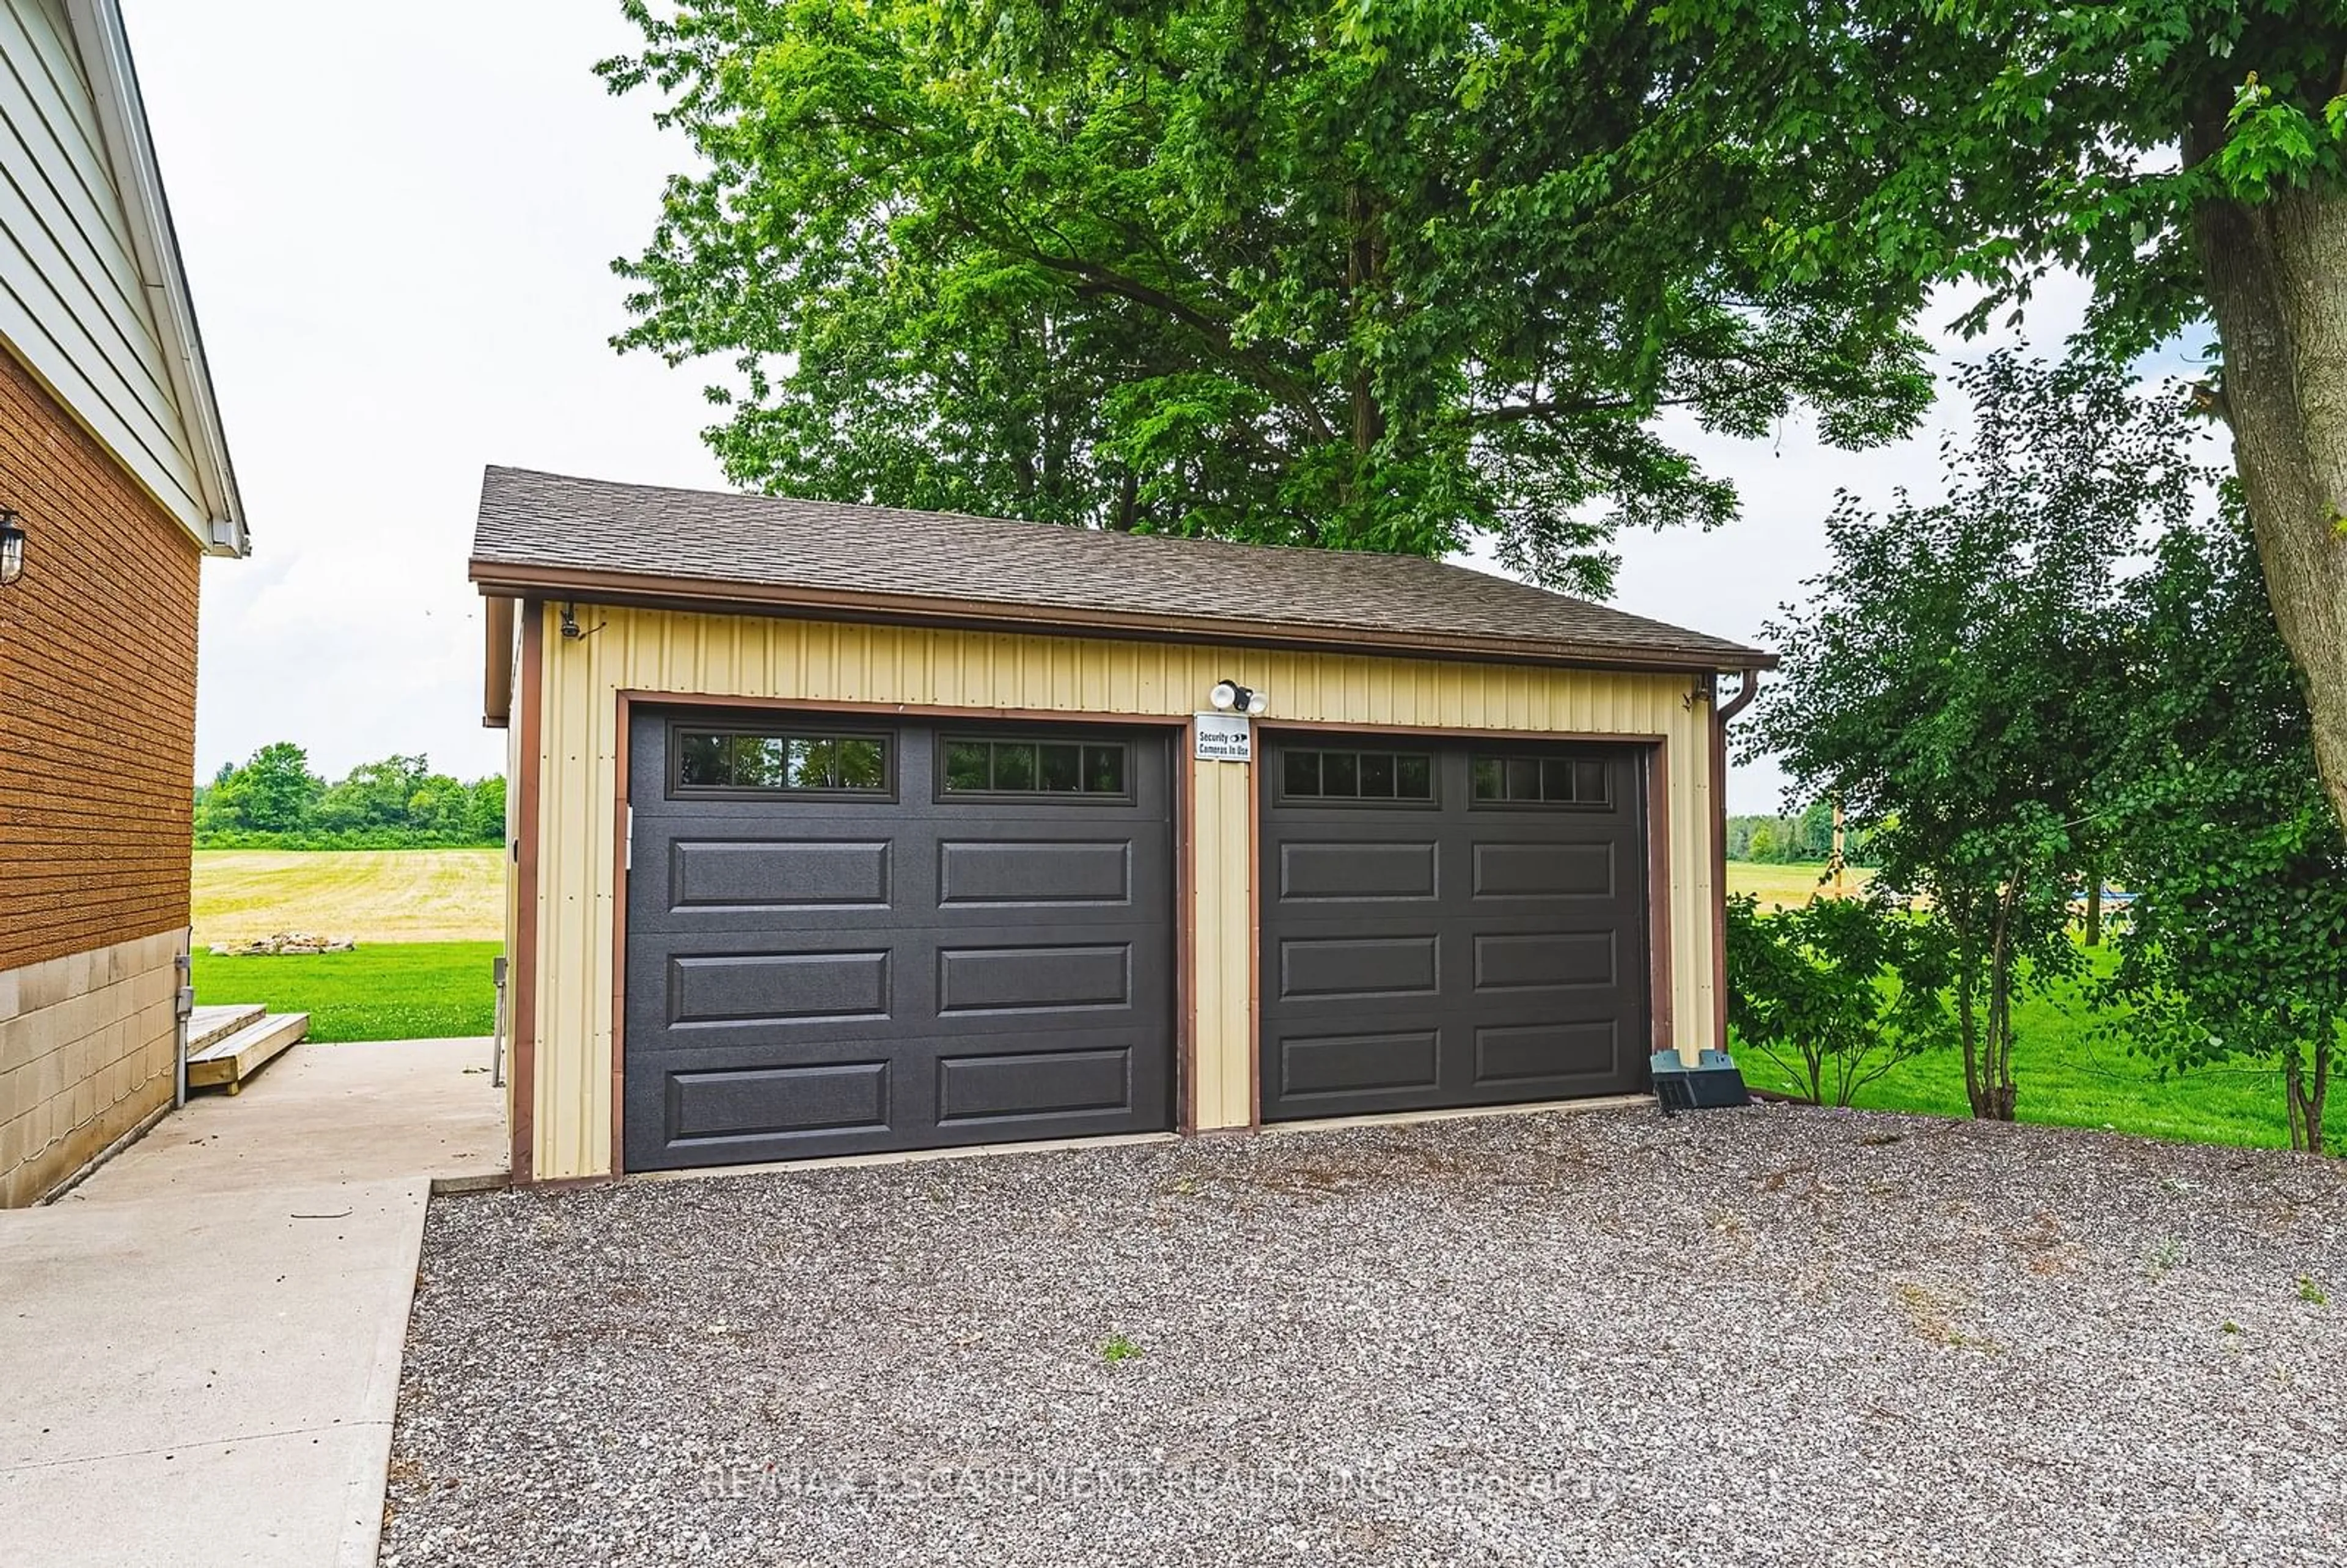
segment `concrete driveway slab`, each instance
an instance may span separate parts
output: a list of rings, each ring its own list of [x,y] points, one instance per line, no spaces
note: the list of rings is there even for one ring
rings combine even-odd
[[[138,1450],[215,1440],[224,1434],[327,1429],[371,1407],[385,1359],[395,1368],[405,1314],[366,1355],[358,1342],[388,1302],[412,1287],[425,1199],[415,1183],[231,1194],[214,1204],[171,1200],[39,1208],[0,1225],[0,1251],[12,1276],[38,1288],[9,1286],[8,1349],[0,1351],[13,1397],[0,1409],[0,1471],[103,1456],[125,1449],[124,1414],[135,1411]],[[118,1389],[118,1398],[88,1399],[94,1389]]]
[[[202,1095],[161,1123],[140,1143],[58,1201],[62,1204],[131,1204],[182,1194],[208,1202],[235,1192],[272,1192],[387,1180],[404,1183],[496,1174],[506,1169],[507,1145],[498,1092],[489,1087],[490,1042],[483,1039],[299,1046],[283,1055],[238,1096]]]
[[[55,1204],[0,1218],[0,1563],[307,1567],[374,1562],[398,1371],[427,1198],[435,1179],[478,1178],[502,1168],[502,1097],[487,1084],[486,1040],[297,1046],[238,1096],[200,1098]]]
[[[379,1422],[354,1427],[263,1434],[0,1471],[0,1549],[9,1562],[58,1568],[215,1568],[231,1563],[358,1567],[372,1561],[389,1430]]]

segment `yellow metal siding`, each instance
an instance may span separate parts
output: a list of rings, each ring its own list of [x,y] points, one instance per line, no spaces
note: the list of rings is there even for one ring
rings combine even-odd
[[[1186,716],[1201,708],[1214,682],[1227,677],[1266,692],[1274,721],[1665,737],[1667,744],[1667,885],[1674,1043],[1687,1055],[1707,1043],[1713,1007],[1708,711],[1690,678],[726,616],[579,605],[583,639],[564,641],[554,607],[546,607],[539,845],[535,1173],[540,1180],[595,1175],[610,1171],[619,693],[1008,709],[1109,715]],[[1191,764],[1193,947],[1190,998],[1196,1013],[1190,1117],[1199,1129],[1246,1125],[1253,1118],[1254,806],[1249,767]]]

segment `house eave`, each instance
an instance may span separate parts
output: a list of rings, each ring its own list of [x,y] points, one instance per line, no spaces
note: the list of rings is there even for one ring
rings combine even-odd
[[[251,545],[228,446],[118,0],[66,0],[73,38],[90,77],[108,157],[120,189],[144,290],[164,349],[167,371],[194,458],[203,518],[181,519],[205,555],[231,558],[248,556]]]

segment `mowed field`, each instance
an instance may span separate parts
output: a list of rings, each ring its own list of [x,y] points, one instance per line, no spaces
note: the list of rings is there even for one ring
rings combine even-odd
[[[194,857],[194,917],[198,947],[296,930],[375,943],[489,941],[500,939],[504,858],[497,849],[335,852],[200,851]],[[1731,893],[1752,893],[1768,906],[1805,902],[1819,891],[1823,865],[1729,863],[1728,883]],[[1850,890],[1862,889],[1871,873],[1856,867],[1848,874]]]
[[[193,918],[197,948],[291,931],[351,938],[364,944],[494,941],[502,938],[503,856],[499,849],[299,852],[226,850],[197,852],[193,858]]]
[[[311,1014],[310,1039],[322,1042],[487,1035],[494,1026],[492,961],[502,949],[503,856],[497,849],[333,852],[201,851],[193,856],[194,983],[200,1002],[254,1004]],[[358,942],[356,952],[303,956],[215,957],[209,947],[292,930]]]
[[[1822,863],[1759,863],[1731,861],[1727,866],[1727,886],[1730,895],[1753,894],[1763,907],[1776,907],[1806,903],[1821,892],[1828,867]],[[1845,873],[1846,890],[1853,895],[1863,891],[1874,874],[1868,868],[1850,867]]]

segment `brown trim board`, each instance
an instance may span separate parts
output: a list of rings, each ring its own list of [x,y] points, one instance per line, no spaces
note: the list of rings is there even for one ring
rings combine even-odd
[[[624,1138],[627,927],[631,852],[630,782],[631,703],[624,692],[616,700],[613,918],[610,1144],[610,1168],[614,1178],[626,1174]]]
[[[1198,1010],[1196,914],[1198,882],[1196,871],[1196,791],[1194,785],[1194,720],[1185,720],[1170,739],[1176,751],[1170,762],[1171,783],[1177,793],[1175,891],[1178,903],[1175,935],[1176,1035],[1175,1131],[1187,1137],[1198,1131]]]
[[[1775,656],[1742,648],[1533,641],[1480,634],[1409,632],[1371,628],[1311,627],[1235,618],[1144,614],[1061,605],[1019,604],[929,595],[894,594],[487,561],[472,559],[468,575],[483,592],[707,613],[810,615],[828,619],[989,630],[1408,655],[1442,659],[1675,673],[1703,673],[1753,665],[1774,668]]]
[[[1425,725],[1337,721],[1300,720],[1264,717],[1255,720],[1256,729],[1367,735],[1393,734],[1467,740],[1519,740],[1558,743],[1626,745],[1654,745],[1667,738],[1661,733],[1624,732],[1578,732],[1540,728],[1492,728],[1467,725]]]
[[[521,717],[519,794],[513,870],[517,892],[516,954],[511,954],[513,1053],[509,1164],[512,1180],[525,1184],[535,1182],[535,1073],[538,1030],[538,964],[539,843],[542,779],[544,606],[526,600],[521,607]]]
[[[1646,750],[1644,765],[1648,860],[1646,870],[1650,954],[1650,1050],[1655,1053],[1675,1049],[1669,831],[1671,824],[1667,740],[1658,739]]]
[[[975,705],[825,700],[715,694],[628,687],[619,693],[624,702],[702,708],[738,708],[782,712],[844,713],[878,717],[954,718],[980,722],[1009,722],[1100,727],[1188,726],[1192,715],[1078,709],[1033,709]]]
[[[1261,825],[1266,767],[1252,747],[1245,783],[1246,878],[1248,1021],[1247,1061],[1249,1112],[1247,1125],[1251,1130],[1261,1129],[1261,1069],[1262,934]]]

